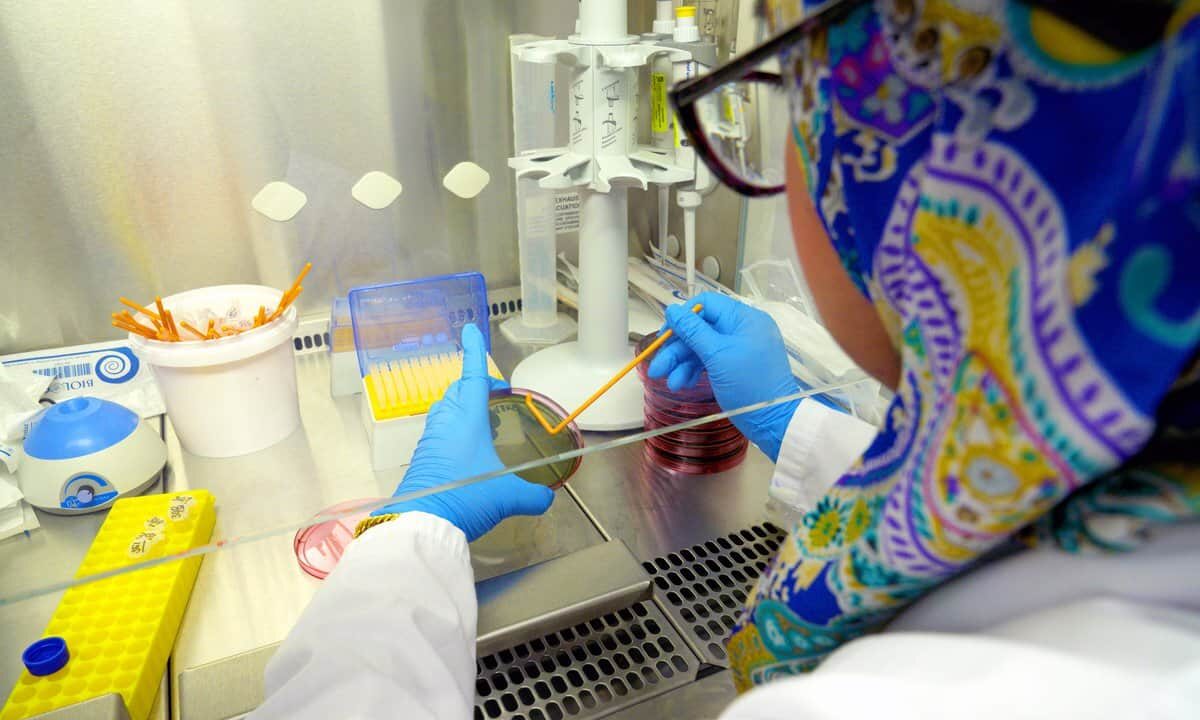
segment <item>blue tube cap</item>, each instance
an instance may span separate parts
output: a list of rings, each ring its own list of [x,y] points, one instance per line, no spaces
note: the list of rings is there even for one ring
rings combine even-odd
[[[69,661],[69,653],[65,639],[57,636],[53,636],[40,639],[27,647],[22,655],[23,663],[32,676],[44,676],[52,674],[63,668]]]

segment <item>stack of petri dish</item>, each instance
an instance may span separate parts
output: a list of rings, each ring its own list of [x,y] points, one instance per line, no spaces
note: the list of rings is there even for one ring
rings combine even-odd
[[[718,472],[736,467],[745,457],[748,441],[729,420],[723,419],[649,438],[645,442],[645,456],[655,464],[666,469],[686,474],[705,474]],[[645,426],[647,430],[672,426],[721,412],[713,393],[707,374],[702,371],[699,381],[692,387],[673,391],[669,389],[665,378],[650,378],[647,373],[649,364],[648,360],[637,367],[644,386]],[[645,337],[638,343],[637,352],[642,352],[658,335],[652,334]]]

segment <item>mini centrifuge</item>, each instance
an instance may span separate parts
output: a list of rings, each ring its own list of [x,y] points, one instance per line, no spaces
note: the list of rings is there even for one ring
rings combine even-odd
[[[159,435],[134,412],[114,402],[91,397],[77,397],[50,407],[30,430],[24,442],[24,457],[18,471],[21,486],[26,499],[35,507],[54,514],[82,514],[106,508],[119,497],[144,491],[152,482],[166,462],[166,447]]]

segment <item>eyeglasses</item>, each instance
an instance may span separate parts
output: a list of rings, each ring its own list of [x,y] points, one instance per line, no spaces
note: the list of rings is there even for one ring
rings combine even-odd
[[[768,144],[755,137],[757,118],[786,116],[787,100],[783,78],[779,73],[759,69],[809,35],[842,19],[871,0],[849,0],[834,4],[810,16],[791,29],[712,71],[672,88],[669,96],[682,129],[700,157],[721,182],[744,196],[757,197],[779,194],[785,189],[781,170],[771,166],[780,160],[765,149]]]
[[[776,37],[712,71],[676,86],[668,93],[682,130],[705,164],[723,183],[743,196],[758,197],[779,194],[785,189],[779,155],[770,150],[768,131],[759,125],[766,116],[786,117],[787,94],[782,75],[760,69],[803,40],[841,20],[872,0],[843,0],[827,6]],[[1159,41],[1175,9],[1169,0],[1023,0],[1024,4],[1049,11],[1118,50],[1131,53],[1147,49]]]

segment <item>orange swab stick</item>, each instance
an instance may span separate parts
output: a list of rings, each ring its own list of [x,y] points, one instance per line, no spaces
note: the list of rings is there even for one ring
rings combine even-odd
[[[135,323],[130,323],[117,314],[113,314],[111,322],[115,326],[124,328],[133,331],[145,332],[145,328]]]
[[[156,335],[151,333],[147,333],[124,325],[113,321],[113,326],[125,331],[150,339],[157,339]]]
[[[282,315],[303,290],[303,286],[297,286],[294,290],[290,290],[282,297],[278,306],[272,314],[267,318],[267,322],[272,321]]]
[[[115,317],[112,321],[112,326],[152,339],[156,339],[156,335],[153,331],[147,330],[144,326],[127,324],[124,320]]]
[[[169,310],[164,310],[163,316],[171,341],[180,341],[179,331],[173,316]]]
[[[140,323],[126,311],[122,311],[121,313],[112,313],[112,319],[120,321],[126,325],[138,329],[143,332],[154,333],[155,330]]]
[[[120,303],[146,316],[153,321],[157,321],[160,316],[154,312],[124,297],[119,298]]]
[[[178,332],[171,317],[169,311],[165,310],[160,297],[155,297],[155,303],[162,321],[167,340],[178,340]]]
[[[297,290],[308,273],[311,270],[312,266],[311,262],[307,262],[289,289],[289,291],[297,291],[296,294],[299,294]]]
[[[180,323],[183,328],[194,334],[201,339],[205,339],[205,334],[201,332],[186,321],[181,321]]]
[[[557,425],[551,426],[534,404],[532,395],[526,394],[525,403],[533,416],[546,431],[552,435],[558,434],[632,370],[656,352],[673,334],[672,329],[667,329],[643,351],[635,357],[609,380]],[[695,304],[692,309],[693,314],[702,311],[702,304]]]
[[[275,310],[268,319],[268,322],[278,317],[302,290],[301,284],[303,280],[312,268],[312,262],[307,262],[297,277],[288,290],[284,292]]]

